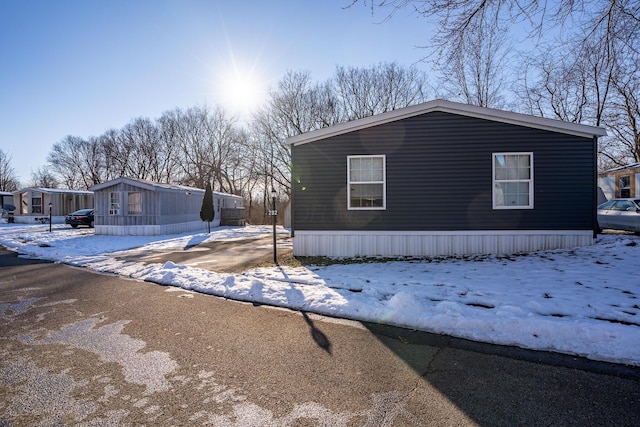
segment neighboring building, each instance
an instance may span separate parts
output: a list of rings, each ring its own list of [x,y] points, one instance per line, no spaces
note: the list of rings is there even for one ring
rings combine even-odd
[[[7,219],[13,223],[13,214],[15,207],[13,200],[13,193],[9,192],[0,192],[0,217]]]
[[[596,156],[597,138],[607,133],[601,128],[439,100],[429,102],[287,138],[292,151],[292,227],[294,256],[421,256],[471,254],[494,254],[591,245],[596,234]]]
[[[64,215],[80,209],[88,209],[93,208],[94,204],[93,193],[90,191],[85,191],[28,187],[13,192],[13,204],[16,208],[14,212],[14,221],[17,223],[48,223],[49,219],[49,205],[51,202],[51,215],[52,223],[64,223]]]
[[[185,186],[157,183],[122,177],[111,181],[95,185],[90,188],[95,194],[95,223],[96,234],[115,235],[160,235],[205,230],[207,225],[199,217],[205,190]],[[235,209],[243,212],[243,197],[218,192],[214,192],[214,200],[215,218],[211,225],[216,226],[220,225],[222,209]]]
[[[640,197],[640,163],[633,164],[608,170],[598,174],[598,185],[603,191],[607,199],[636,197]]]
[[[13,193],[9,192],[0,192],[0,208],[4,208],[4,206],[13,205]]]

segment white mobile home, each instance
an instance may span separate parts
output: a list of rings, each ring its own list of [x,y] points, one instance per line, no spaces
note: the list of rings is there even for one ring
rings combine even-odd
[[[51,218],[53,223],[64,223],[64,215],[80,209],[91,209],[94,205],[93,193],[90,191],[84,191],[60,189],[54,189],[34,187],[28,187],[13,192],[13,204],[16,208],[14,212],[14,221],[17,223],[48,223],[49,219],[49,210],[51,207]]]

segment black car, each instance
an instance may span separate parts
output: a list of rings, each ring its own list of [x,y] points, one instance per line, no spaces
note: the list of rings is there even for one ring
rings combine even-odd
[[[76,228],[80,225],[85,225],[92,228],[94,224],[94,209],[82,209],[69,214],[65,216],[65,223],[71,225],[72,228]]]

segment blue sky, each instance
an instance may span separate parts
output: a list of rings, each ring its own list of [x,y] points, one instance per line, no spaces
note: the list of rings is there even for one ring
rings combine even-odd
[[[44,165],[51,147],[67,135],[84,137],[97,136],[110,128],[119,129],[135,117],[158,118],[164,111],[198,105],[221,105],[232,111],[237,109],[223,88],[233,87],[234,74],[247,75],[262,88],[259,94],[278,82],[287,70],[309,70],[316,81],[322,81],[333,75],[336,65],[366,67],[382,62],[396,61],[405,67],[415,64],[425,55],[425,50],[416,47],[428,43],[429,28],[424,18],[401,12],[382,24],[386,15],[379,10],[374,13],[361,2],[350,8],[351,0],[248,0],[244,1],[186,0],[0,0],[0,149],[12,156],[12,164],[24,185],[31,179],[31,172]]]

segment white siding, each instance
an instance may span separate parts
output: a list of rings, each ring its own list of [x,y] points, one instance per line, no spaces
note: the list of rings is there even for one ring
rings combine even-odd
[[[568,248],[590,245],[594,243],[593,230],[572,231],[510,231],[428,232],[419,231],[407,232],[313,231],[295,231],[293,242],[293,252],[295,256],[325,256],[334,257],[381,256],[395,257],[400,256],[441,256],[483,254],[509,254],[551,249]]]
[[[598,178],[598,185],[602,190],[607,199],[610,200],[616,198],[615,185],[615,176],[611,176],[607,177],[602,177]]]

